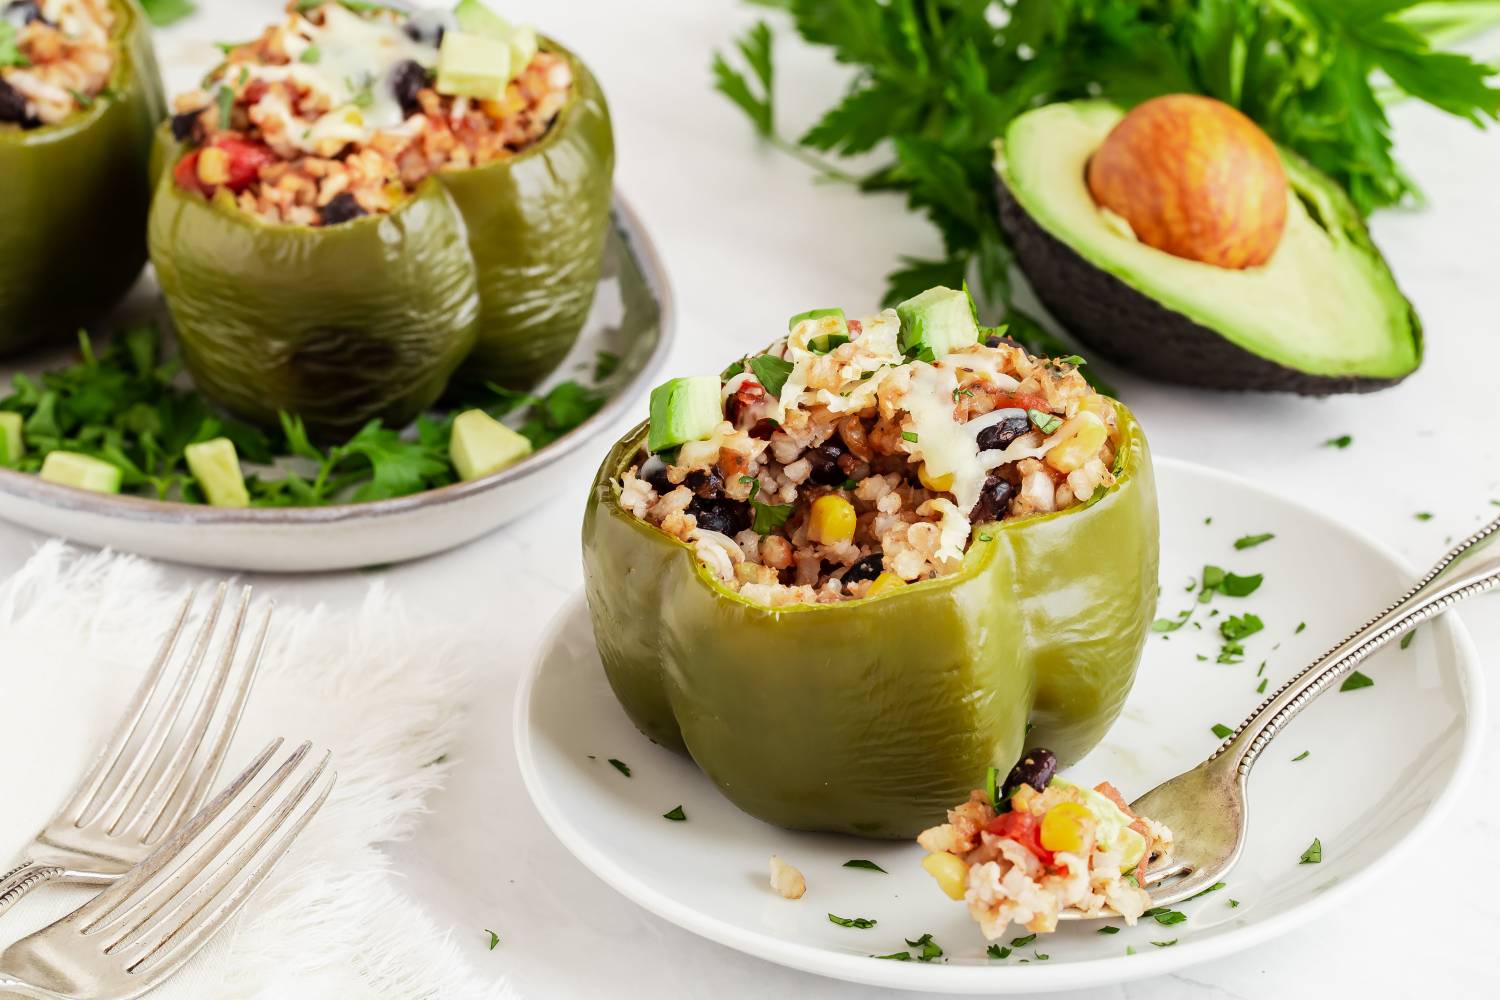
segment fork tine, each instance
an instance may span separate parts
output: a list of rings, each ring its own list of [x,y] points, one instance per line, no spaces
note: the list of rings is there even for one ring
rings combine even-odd
[[[234,667],[239,642],[248,613],[253,589],[245,586],[242,590],[237,613],[230,624],[216,664],[210,672],[185,730],[180,737],[164,743],[146,771],[147,776],[155,774],[109,831],[113,835],[136,832],[144,839],[158,827],[164,812],[179,787],[191,784],[195,774],[191,766],[207,734]]]
[[[147,835],[146,843],[154,843],[184,820],[202,808],[216,782],[240,722],[263,657],[275,606],[273,602],[268,604],[262,618],[260,628],[248,656],[248,661],[230,697],[229,707],[220,720],[218,730],[203,761],[199,764],[196,782],[190,785],[185,781],[181,782],[162,815]]]
[[[181,669],[159,714],[153,721],[136,753],[107,791],[102,804],[93,805],[79,825],[99,821],[112,832],[118,828],[122,817],[144,782],[167,740],[203,663],[227,595],[228,583],[224,582],[219,585],[214,601],[202,623],[188,659]]]
[[[126,918],[146,911],[146,915],[107,952],[118,953],[131,973],[140,973],[193,953],[199,940],[210,935],[241,906],[287,852],[332,791],[337,776],[328,770],[332,754],[327,752],[309,775],[273,810],[261,809],[252,819],[258,823],[232,852],[215,857],[219,864],[207,880],[179,901],[159,888],[125,914]],[[171,909],[152,920],[152,915],[170,903]]]
[[[270,742],[248,766],[202,810],[168,840],[122,878],[105,889],[69,916],[69,921],[80,925],[80,929],[85,932],[115,910],[148,883],[201,835],[257,777],[284,741],[278,737]]]
[[[149,702],[154,696],[195,602],[196,593],[189,591],[148,672],[115,732],[77,786],[64,814],[82,826],[83,813],[96,799],[106,778],[120,760],[129,742],[139,725]]]

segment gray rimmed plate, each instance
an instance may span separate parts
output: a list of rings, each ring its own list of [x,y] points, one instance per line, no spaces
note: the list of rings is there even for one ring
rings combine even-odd
[[[652,241],[634,210],[617,194],[601,280],[592,311],[575,348],[553,379],[567,379],[605,350],[619,356],[619,365],[602,387],[609,397],[605,405],[585,422],[521,462],[485,478],[389,500],[308,508],[228,509],[89,492],[44,481],[33,475],[0,469],[0,518],[71,540],[177,562],[250,571],[287,572],[329,571],[404,561],[449,549],[489,532],[565,490],[575,462],[567,461],[584,443],[611,427],[647,386],[668,352],[676,324],[669,281]],[[0,378],[9,379],[10,371],[0,365]]]

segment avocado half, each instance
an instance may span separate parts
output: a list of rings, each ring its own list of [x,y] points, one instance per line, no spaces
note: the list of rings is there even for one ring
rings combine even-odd
[[[1021,267],[1042,302],[1079,339],[1114,362],[1150,378],[1215,389],[1295,392],[1306,395],[1374,391],[1397,383],[1419,367],[1423,351],[1420,322],[1341,187],[1292,152],[1281,150],[1292,192],[1285,231],[1273,257],[1263,266],[1236,271],[1178,257],[1136,241],[1123,221],[1098,209],[1084,180],[1087,162],[1125,111],[1100,100],[1049,105],[1017,117],[995,145],[1001,225],[1012,242]]]

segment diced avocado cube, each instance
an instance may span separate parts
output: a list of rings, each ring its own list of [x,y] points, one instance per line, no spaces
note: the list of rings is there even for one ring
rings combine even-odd
[[[454,11],[454,16],[461,30],[466,33],[498,40],[508,40],[513,29],[508,21],[479,0],[460,0]]]
[[[529,26],[518,26],[512,30],[508,41],[511,51],[511,67],[512,77],[517,76],[529,65],[539,51],[539,44],[536,30]]]
[[[813,321],[817,323],[817,331],[807,339],[807,348],[817,354],[826,354],[850,340],[848,323],[844,311],[837,307],[811,310],[791,317],[788,326],[789,331],[794,331],[804,322]]]
[[[445,34],[439,53],[436,89],[439,93],[452,96],[465,96],[482,100],[498,100],[502,98],[511,79],[511,50],[508,41],[451,30]]]
[[[210,505],[218,507],[244,508],[249,506],[250,500],[234,443],[226,438],[220,437],[186,446],[185,452],[186,461]]]
[[[24,454],[23,424],[24,420],[21,414],[13,412],[0,412],[0,465],[14,465]]]
[[[467,481],[487,476],[519,461],[532,452],[532,445],[526,437],[498,421],[482,410],[474,409],[459,414],[454,420],[450,441],[450,452],[453,463],[461,479]]]
[[[650,420],[647,447],[650,452],[657,453],[689,442],[708,438],[723,418],[720,395],[721,383],[716,375],[674,378],[655,388],[650,396]]]
[[[901,325],[898,344],[904,354],[926,361],[930,361],[978,341],[979,331],[967,293],[940,286],[925,291],[899,304],[896,309]]]
[[[74,452],[54,451],[46,455],[40,473],[40,478],[47,481],[86,490],[103,493],[118,493],[121,488],[122,473],[119,468],[105,461]]]

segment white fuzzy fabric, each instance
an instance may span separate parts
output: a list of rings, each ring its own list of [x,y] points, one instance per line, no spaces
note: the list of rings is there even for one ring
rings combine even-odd
[[[167,985],[151,995],[154,1000],[391,1000],[500,998],[509,990],[474,977],[458,947],[403,894],[379,845],[408,835],[424,809],[424,799],[444,778],[442,758],[461,712],[475,655],[437,625],[409,620],[398,602],[377,584],[355,612],[278,606],[266,658],[224,775],[231,776],[273,736],[284,735],[292,746],[305,739],[333,750],[339,778],[334,793],[291,853],[231,926]],[[14,576],[0,586],[0,871],[8,868],[69,794],[141,678],[183,593],[166,588],[158,566],[135,557],[78,553],[49,542]],[[8,943],[79,905],[92,890],[51,886],[37,891],[0,921],[0,944]]]

